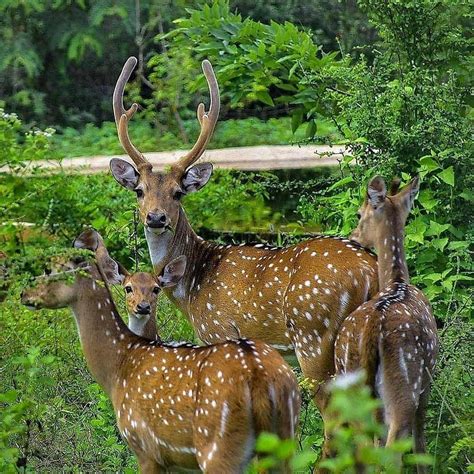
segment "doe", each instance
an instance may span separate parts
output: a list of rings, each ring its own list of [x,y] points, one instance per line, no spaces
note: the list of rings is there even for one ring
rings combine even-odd
[[[252,457],[256,438],[263,431],[274,432],[284,439],[293,437],[300,410],[300,398],[297,382],[291,369],[277,352],[265,343],[247,340],[229,341],[209,346],[198,347],[187,344],[165,344],[159,341],[150,341],[132,333],[123,322],[115,306],[107,282],[115,283],[121,280],[117,263],[111,259],[104,247],[99,246],[100,237],[93,229],[80,234],[73,246],[94,251],[96,259],[66,259],[62,262],[56,262],[55,272],[38,280],[37,285],[23,292],[22,303],[30,307],[55,309],[70,306],[75,316],[84,353],[90,371],[112,401],[120,433],[137,457],[141,472],[156,473],[175,467],[201,470],[208,473],[241,473]],[[166,266],[157,278],[160,288],[176,284],[183,275],[184,265],[173,267]],[[61,276],[75,274],[74,282],[69,282]]]
[[[361,368],[365,369],[368,383],[375,395],[382,400],[384,420],[388,427],[387,446],[398,439],[413,435],[416,453],[425,453],[424,421],[430,389],[431,378],[438,350],[438,341],[436,325],[429,303],[423,293],[416,287],[410,284],[404,248],[404,226],[419,187],[419,180],[417,176],[399,192],[399,180],[393,181],[391,194],[387,194],[385,182],[381,177],[375,177],[368,185],[366,200],[359,211],[359,222],[351,237],[366,247],[374,247],[378,255],[378,273],[380,293],[349,315],[342,325],[335,344],[335,358],[336,372],[340,374]],[[418,472],[425,472],[424,467],[418,465]]]

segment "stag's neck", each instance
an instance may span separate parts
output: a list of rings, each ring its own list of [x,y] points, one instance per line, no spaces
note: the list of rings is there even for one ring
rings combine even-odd
[[[378,265],[379,287],[381,289],[385,288],[393,282],[398,281],[409,282],[409,276],[404,247],[404,226],[397,217],[393,217],[393,219],[385,221],[377,237],[375,247],[378,257]]]
[[[155,318],[154,316],[155,312],[153,311],[148,319],[138,318],[134,315],[129,315],[129,322],[128,326],[130,330],[135,334],[141,337],[151,340],[158,340],[157,328]]]
[[[184,211],[180,208],[180,212],[177,225],[174,233],[168,232],[163,234],[157,235],[149,231],[145,228],[145,234],[149,249],[155,273],[160,274],[164,267],[174,259],[182,255],[186,256],[187,260],[187,265],[185,275],[175,287],[171,288],[166,288],[164,291],[167,295],[185,314],[189,314],[189,297],[198,276],[202,276],[215,248],[217,248],[216,244],[205,241],[196,235],[189,222]]]
[[[72,308],[77,324],[82,347],[89,369],[95,379],[103,388],[111,397],[124,357],[128,351],[127,346],[130,342],[136,342],[137,338],[127,327],[122,320],[116,309],[108,289],[98,282],[90,278],[81,277],[79,283],[81,287],[77,300],[73,303]]]

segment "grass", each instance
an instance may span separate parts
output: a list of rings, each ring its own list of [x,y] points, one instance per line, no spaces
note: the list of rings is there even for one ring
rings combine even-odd
[[[293,143],[299,143],[305,140],[303,128],[298,129],[294,135],[291,131],[290,118],[272,118],[267,121],[263,121],[256,118],[248,118],[240,120],[228,120],[220,122],[209,145],[209,149],[261,145],[285,145]],[[106,122],[100,127],[90,124],[86,125],[82,130],[67,128],[57,131],[53,138],[52,158],[61,159],[81,156],[122,154],[123,152],[118,140],[114,122]],[[170,131],[160,131],[147,122],[138,117],[130,126],[130,134],[133,141],[142,152],[163,151],[190,148],[190,143],[185,143],[179,135]],[[197,121],[184,121],[184,127],[191,143],[196,139],[199,131]],[[319,124],[317,137],[321,138],[327,136],[334,139],[335,135],[333,127],[325,121]]]

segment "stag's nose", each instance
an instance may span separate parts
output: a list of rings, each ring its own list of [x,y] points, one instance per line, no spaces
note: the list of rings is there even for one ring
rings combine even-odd
[[[151,306],[150,303],[143,301],[137,305],[136,308],[136,312],[139,314],[145,315],[150,314],[151,310]]]
[[[164,228],[167,223],[167,217],[165,213],[153,213],[151,212],[147,214],[146,222],[149,227],[154,228]]]

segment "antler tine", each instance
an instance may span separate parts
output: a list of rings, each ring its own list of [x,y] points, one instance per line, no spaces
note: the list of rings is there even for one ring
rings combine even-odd
[[[182,170],[186,170],[189,166],[199,159],[204,152],[209,141],[212,136],[218,118],[220,106],[220,98],[219,89],[216,77],[211,64],[207,59],[202,62],[202,68],[208,84],[210,96],[209,112],[205,112],[205,108],[204,104],[200,103],[197,109],[197,117],[201,127],[199,136],[193,148],[182,158],[177,162],[175,166]]]
[[[138,104],[134,103],[127,111],[124,106],[123,101],[124,89],[137,63],[137,59],[134,57],[129,57],[125,63],[116,84],[113,95],[113,106],[114,116],[117,128],[119,140],[126,152],[137,166],[146,165],[151,166],[144,156],[132,143],[129,137],[128,130],[128,123],[135,113],[138,108]]]

